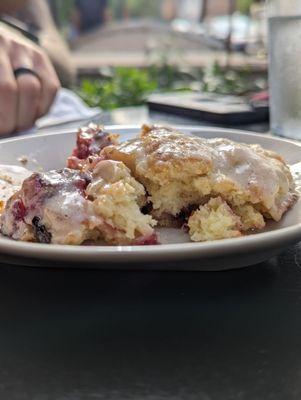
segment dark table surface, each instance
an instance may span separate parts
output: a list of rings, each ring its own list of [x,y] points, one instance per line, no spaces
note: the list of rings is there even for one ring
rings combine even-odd
[[[121,400],[125,399],[170,400],[299,400],[301,395],[301,248],[299,244],[278,257],[253,267],[217,273],[150,272],[48,269],[19,267],[2,264],[0,270],[0,399],[7,400]]]
[[[269,125],[268,121],[260,123],[253,123],[241,125],[237,124],[232,126],[228,125],[215,124],[208,122],[190,118],[186,118],[179,115],[176,115],[153,111],[150,112],[146,106],[140,107],[132,107],[120,109],[110,112],[104,112],[99,121],[106,125],[125,124],[141,125],[145,123],[167,124],[178,125],[200,126],[217,127],[238,129],[242,129],[256,132],[265,133],[269,132]]]

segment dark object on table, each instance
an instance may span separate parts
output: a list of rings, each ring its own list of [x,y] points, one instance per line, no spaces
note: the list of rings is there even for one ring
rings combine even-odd
[[[150,96],[148,100],[148,107],[152,110],[171,113],[219,124],[226,124],[237,125],[241,124],[268,121],[269,117],[269,112],[268,101],[261,102],[251,101],[248,97],[242,96],[228,96],[210,93],[192,92],[180,93],[157,94]]]

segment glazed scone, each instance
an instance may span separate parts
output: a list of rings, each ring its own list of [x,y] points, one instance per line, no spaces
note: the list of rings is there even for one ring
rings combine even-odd
[[[200,207],[197,211],[193,212],[188,221],[189,234],[191,238],[191,240],[195,242],[217,240],[227,238],[232,238],[241,236],[242,225],[241,220],[221,197],[220,197],[210,199],[208,203]]]
[[[114,244],[157,244],[157,238],[153,228],[157,222],[149,215],[144,215],[140,210],[145,204],[146,200],[146,196],[144,187],[132,177],[128,168],[123,163],[109,160],[99,162],[93,171],[92,182],[87,188],[86,193],[91,201],[91,213],[104,221],[104,224],[99,224],[96,228],[107,243]]]
[[[74,171],[67,168],[59,171],[52,171],[45,173],[34,173],[24,181],[22,187],[7,203],[3,214],[1,217],[1,232],[5,235],[17,240],[59,244],[68,244],[73,245],[82,243],[90,237],[89,224],[88,202],[85,197],[85,189],[89,182],[89,177],[83,174],[78,171]]]
[[[249,206],[241,210],[240,214],[254,214],[245,224],[250,229],[256,229],[263,226],[263,216],[279,221],[283,214],[295,201],[297,197],[292,177],[288,167],[279,155],[270,151],[266,151],[259,146],[238,143],[225,139],[208,139],[192,136],[184,135],[171,128],[151,126],[144,126],[139,137],[117,145],[105,147],[101,154],[107,158],[124,162],[131,171],[134,177],[145,186],[153,209],[152,213],[160,222],[161,216],[166,221],[167,214],[177,217],[183,210],[206,203],[211,197],[221,196],[231,208],[239,209],[244,206]]]
[[[67,169],[33,174],[23,182],[22,188],[13,196],[8,201],[1,219],[1,233],[16,240],[57,244],[78,245],[90,240],[97,242],[102,239],[111,244],[157,244],[157,236],[154,231],[153,227],[155,223],[151,216],[142,214],[140,209],[145,203],[146,196],[143,186],[130,176],[129,170],[121,163],[113,161],[100,161],[90,175],[77,170]]]

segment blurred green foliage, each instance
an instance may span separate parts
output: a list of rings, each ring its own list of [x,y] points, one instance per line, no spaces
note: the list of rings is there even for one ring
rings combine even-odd
[[[72,10],[74,6],[74,0],[62,0],[64,1],[58,0],[52,0],[53,3],[54,1],[57,10],[59,22],[60,21],[60,26],[64,26],[69,23],[71,16]]]
[[[113,70],[112,76],[106,78],[93,80],[87,79],[83,80],[80,87],[76,91],[88,105],[93,107],[98,106],[105,109],[113,109],[119,107],[134,106],[143,104],[149,95],[157,89],[157,83],[150,75],[149,71],[132,68],[125,68],[121,67]]]
[[[135,18],[140,17],[154,17],[159,16],[160,12],[160,10],[161,0],[127,0],[125,1],[121,2],[125,4],[128,9],[131,16]],[[120,0],[110,0],[110,4],[112,8],[113,14],[114,16],[116,10],[114,6],[114,3],[120,3]]]
[[[241,12],[245,14],[248,14],[250,10],[251,4],[256,2],[253,0],[236,0],[237,9]]]
[[[79,87],[75,90],[89,106],[93,107],[98,106],[104,109],[112,109],[122,107],[141,105],[145,103],[149,95],[155,92],[167,92],[183,90],[187,91],[192,90],[196,90],[227,95],[245,95],[267,88],[267,80],[265,76],[261,77],[253,77],[248,70],[240,71],[226,70],[222,68],[216,63],[215,63],[204,70],[196,69],[189,72],[181,70],[177,67],[172,65],[154,66],[145,69],[125,68],[120,68],[112,69],[110,76],[94,79],[83,79]]]
[[[265,89],[267,85],[267,79],[263,77],[257,78],[255,79],[251,77],[250,71],[246,68],[238,72],[230,69],[225,69],[223,68],[216,62],[204,69],[201,87],[201,91],[216,93],[226,95],[244,95],[253,92],[259,91]]]

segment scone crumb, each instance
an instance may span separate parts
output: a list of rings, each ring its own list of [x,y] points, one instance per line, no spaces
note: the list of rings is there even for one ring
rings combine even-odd
[[[18,159],[18,163],[19,161],[22,165],[26,165],[28,162],[29,161],[27,156],[25,155],[21,155]]]
[[[241,218],[242,226],[242,230],[244,231],[262,229],[264,228],[266,224],[263,215],[258,211],[251,205],[246,204],[246,205],[241,206],[237,207],[234,208],[234,212]]]
[[[203,241],[217,240],[227,238],[238,237],[242,235],[241,231],[242,225],[240,217],[236,215],[225,201],[220,197],[212,198],[209,202],[202,206],[189,217],[188,222],[189,233],[192,241],[198,242]]]

